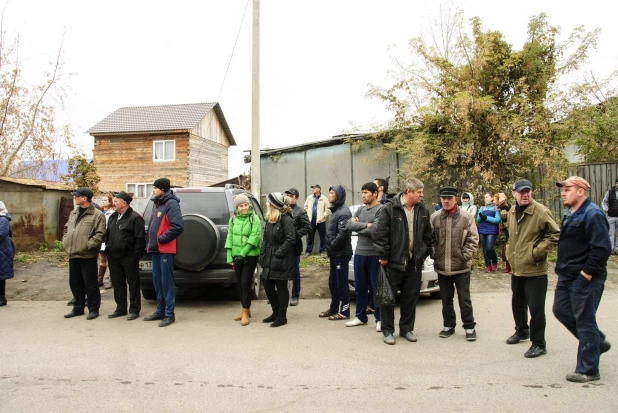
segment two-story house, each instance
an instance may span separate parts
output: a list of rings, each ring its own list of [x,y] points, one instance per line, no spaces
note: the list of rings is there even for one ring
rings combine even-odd
[[[134,198],[146,198],[150,197],[154,180],[160,177],[167,177],[174,186],[206,186],[228,179],[228,148],[236,144],[219,104],[215,103],[186,104],[119,108],[87,131],[95,139],[93,155],[100,178],[99,188],[102,192],[122,190],[134,194]]]

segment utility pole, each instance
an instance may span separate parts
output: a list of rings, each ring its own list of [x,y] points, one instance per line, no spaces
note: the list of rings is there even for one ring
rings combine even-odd
[[[251,186],[253,195],[261,205],[261,184],[260,151],[260,29],[259,25],[260,19],[260,0],[253,0],[253,14],[252,37],[252,138],[251,161]]]

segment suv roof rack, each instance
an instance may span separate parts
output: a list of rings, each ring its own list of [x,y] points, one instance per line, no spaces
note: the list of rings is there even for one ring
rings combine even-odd
[[[234,184],[225,184],[225,188],[228,189],[244,189],[242,190],[246,189],[240,185]]]

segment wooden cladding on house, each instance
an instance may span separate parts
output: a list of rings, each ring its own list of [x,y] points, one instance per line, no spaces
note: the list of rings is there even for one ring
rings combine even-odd
[[[171,134],[155,135],[147,134],[95,136],[95,144],[93,152],[98,174],[101,178],[99,185],[101,191],[111,191],[126,190],[126,182],[152,182],[156,179],[163,176],[169,178],[172,185],[189,186],[189,136],[187,132],[180,134]],[[175,161],[153,161],[153,141],[175,141]],[[227,168],[227,155],[226,157],[226,170]]]

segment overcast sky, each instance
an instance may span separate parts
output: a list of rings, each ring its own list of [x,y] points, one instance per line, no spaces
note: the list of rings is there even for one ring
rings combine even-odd
[[[22,44],[20,52],[26,75],[30,80],[53,57],[65,29],[63,81],[70,88],[64,112],[59,114],[59,121],[72,125],[77,143],[91,153],[94,139],[84,132],[119,107],[207,102],[219,101],[238,146],[230,150],[230,177],[249,169],[242,161],[243,152],[251,146],[251,0],[242,27],[239,26],[248,0],[154,1],[131,0],[98,2],[70,0],[12,0],[7,5],[4,16],[4,26],[9,35],[20,33]],[[388,85],[387,71],[393,67],[389,45],[405,49],[409,39],[418,35],[436,15],[437,1],[387,0],[316,0],[309,2],[293,0],[261,0],[261,148],[274,148],[327,139],[351,128],[351,123],[366,127],[376,122],[384,123],[390,118],[381,102],[365,98],[369,83]],[[618,68],[616,6],[614,2],[592,0],[584,1],[524,0],[516,2],[463,0],[450,2],[462,10],[467,18],[479,15],[486,29],[501,31],[508,42],[518,49],[524,41],[530,16],[543,12],[548,12],[550,23],[561,27],[564,35],[578,25],[602,29],[599,48],[589,61],[598,75],[606,75]],[[239,28],[240,35],[220,97],[219,93]]]

